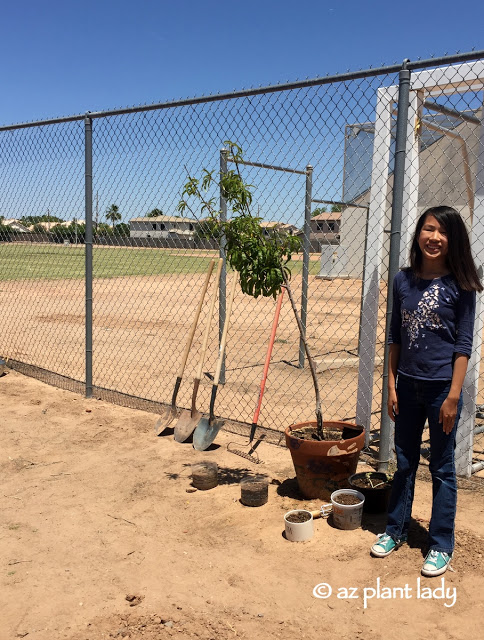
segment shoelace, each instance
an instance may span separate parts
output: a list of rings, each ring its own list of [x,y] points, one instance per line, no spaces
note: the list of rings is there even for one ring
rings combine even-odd
[[[448,556],[448,554],[444,552],[440,552],[433,550],[430,551],[430,556],[427,562],[429,562],[434,564],[438,561],[437,560],[439,553],[441,553],[445,560]]]

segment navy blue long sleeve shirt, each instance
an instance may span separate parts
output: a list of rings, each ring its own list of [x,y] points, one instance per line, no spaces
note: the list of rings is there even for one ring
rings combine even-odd
[[[471,356],[476,302],[476,293],[460,289],[452,274],[431,280],[418,279],[409,271],[399,271],[393,281],[393,306],[389,342],[401,345],[398,367],[398,373],[426,380],[451,380],[455,353]]]

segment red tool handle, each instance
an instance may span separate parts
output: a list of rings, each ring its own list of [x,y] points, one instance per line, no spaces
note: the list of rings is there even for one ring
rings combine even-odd
[[[284,289],[282,289],[278,299],[273,322],[271,334],[265,361],[262,379],[261,381],[258,401],[253,419],[253,424],[257,424],[260,412],[264,392],[274,343],[277,330],[278,322],[284,294]]]

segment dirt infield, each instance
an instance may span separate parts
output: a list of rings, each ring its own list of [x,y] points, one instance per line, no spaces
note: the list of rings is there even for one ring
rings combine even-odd
[[[288,451],[264,443],[258,448],[264,464],[256,467],[271,479],[268,504],[255,509],[240,504],[239,480],[255,467],[225,449],[230,436],[221,433],[213,449],[202,454],[193,450],[190,444],[178,445],[171,436],[154,437],[153,415],[85,398],[9,371],[0,381],[2,400],[0,471],[0,548],[2,608],[0,640],[99,640],[108,638],[222,640],[237,638],[260,640],[303,638],[336,640],[343,637],[406,640],[409,636],[442,640],[479,637],[482,619],[484,508],[482,493],[459,490],[454,571],[446,573],[442,595],[440,578],[418,580],[429,517],[431,484],[418,481],[409,544],[385,560],[372,559],[367,550],[384,525],[383,517],[365,518],[362,530],[337,531],[329,521],[316,520],[314,539],[305,543],[291,543],[283,538],[283,513],[295,507],[318,508],[318,503],[299,498]],[[214,490],[190,493],[190,464],[205,458],[219,464],[220,484]],[[313,589],[320,584],[319,595],[327,598],[314,597]]]
[[[175,379],[204,278],[204,273],[95,279],[93,286],[93,384],[98,387],[157,402],[170,403]],[[81,381],[85,379],[85,303],[84,282],[73,280],[24,280],[3,282],[0,297],[2,332],[0,336],[0,355]],[[322,280],[311,276],[309,280],[307,338],[318,367],[324,419],[355,419],[356,408],[361,280]],[[251,424],[257,401],[265,356],[276,304],[273,299],[254,299],[243,294],[238,287],[228,336],[225,384],[219,386],[215,412],[224,418]],[[315,418],[315,398],[309,366],[298,368],[299,338],[294,317],[286,295],[280,318],[259,424],[280,431],[290,424]],[[193,380],[198,363],[209,300],[204,305],[178,398],[178,407],[190,407]],[[218,350],[218,321],[214,319],[197,405],[207,413]],[[385,297],[382,289],[373,388],[373,428],[379,429],[381,392]],[[302,276],[294,276],[292,285],[299,299]],[[484,384],[477,402],[484,403]],[[481,453],[476,451],[475,459],[482,458]],[[481,365],[484,377],[484,358]]]
[[[169,403],[177,371],[204,277],[203,274],[178,275],[95,280],[93,295],[93,381],[95,385],[152,400]],[[58,281],[11,281],[2,284],[0,307],[4,321],[4,332],[1,339],[2,355],[84,381],[84,283],[77,280]],[[361,281],[324,281],[311,277],[309,288],[308,321],[308,340],[315,358],[327,367],[334,361],[338,365],[319,374],[323,390],[323,408],[331,420],[354,416],[356,404],[357,359]],[[253,299],[237,290],[228,338],[226,364],[226,383],[220,390],[217,401],[217,414],[237,420],[252,423],[275,306],[273,299]],[[314,395],[309,368],[298,369],[299,336],[287,295],[281,314],[261,416],[261,423],[271,428],[281,428],[287,424],[312,418],[314,412]],[[189,407],[193,379],[197,366],[206,319],[207,301],[202,312],[179,397],[180,406]],[[208,407],[211,383],[217,357],[218,325],[214,319],[199,397],[200,407]],[[301,277],[295,275],[293,284],[296,294],[301,289]],[[381,375],[378,370],[375,379],[375,394],[381,387]]]
[[[203,280],[203,274],[182,275],[96,280],[94,284],[93,381],[95,385],[156,401],[170,402],[174,381]],[[79,280],[50,282],[9,282],[2,285],[1,305],[5,310],[4,355],[79,380],[84,380],[84,285]],[[312,278],[310,285],[308,337],[316,359],[338,360],[339,368],[319,374],[324,388],[324,407],[334,419],[354,415],[357,371],[352,353],[358,348],[358,328],[360,283],[326,282]],[[249,298],[238,289],[228,339],[226,365],[226,385],[220,389],[216,409],[220,415],[250,423],[257,399],[260,380],[275,307],[275,300]],[[299,344],[296,324],[286,296],[281,315],[261,417],[261,423],[274,428],[300,420],[310,419],[314,412],[314,395],[308,366],[304,370],[297,369]],[[197,365],[206,318],[206,303],[199,323],[179,398],[180,406],[189,407],[193,379]],[[211,382],[217,356],[218,328],[214,320],[200,393],[200,406],[208,406]],[[300,277],[294,277],[294,291],[300,290]],[[351,367],[341,367],[341,359],[346,359]]]

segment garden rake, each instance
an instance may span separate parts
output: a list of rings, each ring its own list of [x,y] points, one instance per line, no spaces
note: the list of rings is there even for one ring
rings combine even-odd
[[[284,289],[282,289],[277,302],[270,338],[266,355],[263,373],[261,381],[257,404],[254,415],[250,433],[249,441],[245,446],[249,447],[249,451],[244,451],[238,448],[236,442],[230,442],[227,446],[227,450],[248,460],[256,464],[260,464],[262,462],[259,458],[258,454],[255,450],[266,435],[264,434],[261,435],[254,445],[253,442],[257,426],[269,368],[274,343],[278,325],[280,313],[282,305],[284,293]]]

